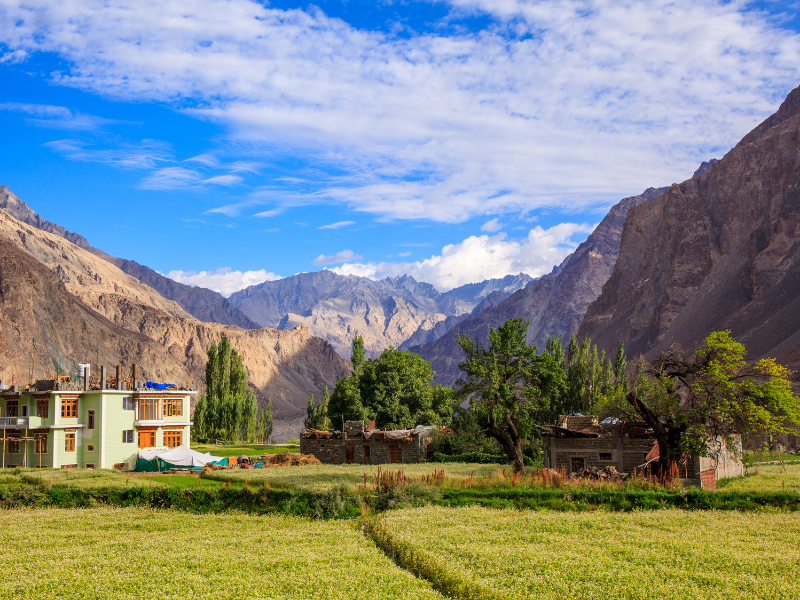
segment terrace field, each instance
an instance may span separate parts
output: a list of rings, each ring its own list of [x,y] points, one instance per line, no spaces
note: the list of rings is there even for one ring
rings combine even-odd
[[[431,507],[391,511],[376,519],[372,527],[378,544],[408,568],[421,573],[439,589],[458,597],[480,598],[715,599],[794,599],[800,597],[800,580],[795,576],[800,568],[800,516],[796,514],[765,514],[729,512],[664,510],[627,513],[570,513],[497,510],[476,507],[452,508]]]
[[[428,599],[440,597],[428,583],[397,567],[349,522],[317,521],[283,516],[199,515],[179,512],[105,508],[89,510],[42,510],[0,511],[0,554],[6,567],[0,572],[0,598],[29,599],[73,598],[154,600],[171,598],[216,599],[314,599],[337,600]]]

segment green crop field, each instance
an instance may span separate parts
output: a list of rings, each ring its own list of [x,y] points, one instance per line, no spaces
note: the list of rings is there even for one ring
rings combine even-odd
[[[785,463],[784,465],[776,464],[751,466],[748,470],[749,475],[743,477],[721,480],[718,484],[718,489],[722,491],[751,492],[785,492],[800,493],[800,464],[794,463]]]
[[[498,470],[497,464],[484,465],[478,464],[450,463],[442,464],[428,463],[426,464],[390,465],[310,465],[242,470],[237,469],[217,471],[204,475],[204,478],[235,483],[246,482],[251,485],[259,485],[266,481],[271,485],[287,485],[314,491],[323,491],[342,486],[351,486],[363,483],[365,472],[371,483],[372,477],[379,469],[393,471],[402,470],[406,476],[415,478],[432,473],[436,470],[445,472],[447,477],[467,477],[471,475],[480,477]]]
[[[159,600],[168,598],[219,599],[312,599],[337,600],[425,599],[439,597],[426,582],[397,567],[350,523],[317,521],[288,517],[261,517],[238,515],[197,515],[177,512],[130,509],[0,511],[0,555],[5,566],[0,573],[0,598],[17,600],[62,598]]]
[[[71,469],[67,470],[57,469],[7,469],[0,471],[0,486],[12,483],[25,484],[36,484],[57,485],[84,489],[106,487],[129,487],[133,486],[148,487],[156,486],[159,484],[141,477],[135,477],[115,471],[103,470]]]
[[[375,537],[383,548],[394,553],[400,563],[415,569],[457,597],[479,598],[714,599],[795,599],[800,597],[800,545],[800,516],[793,514],[770,514],[668,510],[627,513],[567,513],[461,508],[429,507],[388,512],[374,522]]]
[[[199,444],[192,444],[191,449],[201,453],[209,453],[214,456],[226,457],[244,455],[255,457],[265,453],[273,454],[283,452],[299,452],[299,445],[291,444],[257,445],[259,444],[247,445],[221,445]]]

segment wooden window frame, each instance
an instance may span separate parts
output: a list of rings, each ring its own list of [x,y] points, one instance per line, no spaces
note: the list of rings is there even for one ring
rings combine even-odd
[[[94,445],[87,445],[87,452],[94,452]]]
[[[78,464],[72,463],[74,464],[65,464],[60,467],[63,470],[68,470],[78,468]]]
[[[20,441],[18,440],[10,440],[8,443],[8,450],[10,454],[19,454],[21,453],[20,448]]]
[[[37,412],[36,416],[45,419],[49,418],[49,399],[37,399],[37,406],[36,408]]]
[[[142,421],[156,421],[160,420],[160,398],[155,398],[139,397],[137,404],[137,420]]]
[[[364,445],[363,448],[363,461],[366,463],[371,462],[371,447],[368,445]]]
[[[86,469],[93,470],[95,469],[95,467],[94,463],[87,463],[85,466]]]
[[[134,429],[128,430],[122,430],[122,444],[132,444],[135,442],[135,438]]]
[[[611,452],[599,452],[598,455],[598,460],[607,462],[613,460],[613,453]]]
[[[88,410],[87,413],[87,429],[92,430],[96,429],[95,428],[95,410]]]
[[[174,417],[183,416],[183,397],[179,398],[165,398],[163,402],[163,417]]]
[[[183,430],[163,430],[163,445],[170,449],[175,448],[182,445],[183,439]],[[173,442],[177,439],[177,443]]]
[[[61,418],[78,418],[78,398],[61,398]]]
[[[399,444],[394,444],[389,446],[389,460],[390,464],[402,464],[402,446]]]
[[[35,454],[47,454],[48,437],[45,433],[44,435],[36,435],[35,437],[34,450]]]
[[[76,433],[65,433],[64,441],[65,453],[76,453]]]
[[[8,400],[6,406],[6,417],[18,417],[19,407],[19,400]]]

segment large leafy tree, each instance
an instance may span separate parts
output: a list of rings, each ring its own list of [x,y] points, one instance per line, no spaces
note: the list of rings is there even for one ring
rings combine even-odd
[[[528,323],[520,319],[509,319],[501,328],[490,330],[489,346],[467,336],[458,336],[458,342],[467,357],[459,366],[465,377],[457,382],[458,397],[468,398],[486,434],[496,439],[512,462],[516,472],[524,472],[523,442],[532,436],[535,426],[545,415],[549,415],[566,390],[565,375],[556,357],[550,351],[539,355],[535,346],[529,346],[526,341]]]
[[[328,415],[331,422],[338,423],[342,420],[360,420],[365,422],[374,419],[378,428],[409,428],[422,424],[448,424],[452,418],[455,400],[451,387],[433,386],[434,373],[429,363],[416,354],[391,348],[385,349],[379,358],[360,361],[359,356],[364,347],[357,337],[353,344],[353,364],[357,369],[355,373],[338,381],[328,404]]]
[[[751,364],[746,361],[746,348],[731,337],[729,331],[711,333],[694,353],[675,346],[660,355],[651,363],[639,360],[627,394],[610,397],[599,409],[601,413],[617,416],[623,419],[644,421],[653,430],[659,446],[659,468],[665,473],[683,452],[715,458],[724,443],[730,448],[734,434],[766,433],[775,435],[789,432],[791,428],[800,426],[800,400],[792,394],[789,370],[772,359],[763,359]]]
[[[329,430],[332,426],[328,416],[329,396],[327,383],[324,388],[323,397],[321,401],[317,403],[314,402],[314,395],[312,394],[309,399],[306,419],[304,419],[304,426],[306,429],[325,430]]]
[[[267,405],[258,415],[256,425],[256,443],[268,443],[273,431],[273,402],[271,396],[268,400]]]

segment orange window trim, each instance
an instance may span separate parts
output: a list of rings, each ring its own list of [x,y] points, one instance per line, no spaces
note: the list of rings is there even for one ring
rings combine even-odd
[[[75,451],[75,433],[66,433],[65,436],[65,452],[71,453]]]

